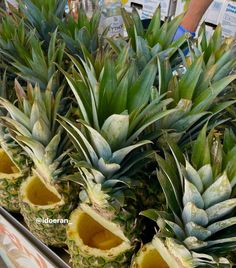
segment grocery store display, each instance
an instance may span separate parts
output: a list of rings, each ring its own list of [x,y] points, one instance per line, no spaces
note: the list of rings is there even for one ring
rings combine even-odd
[[[86,1],[77,6],[76,17],[70,12],[65,12],[66,0],[20,0],[17,10],[11,7],[11,15],[4,12],[0,22],[0,69],[1,73],[0,88],[0,205],[8,210],[21,213],[29,230],[46,245],[65,248],[70,255],[73,268],[93,268],[97,267],[112,268],[155,268],[234,267],[236,251],[236,176],[235,153],[236,147],[235,108],[235,54],[233,38],[222,38],[224,30],[219,24],[210,36],[203,24],[194,39],[188,35],[172,41],[182,17],[178,16],[170,20],[176,1],[169,1],[164,15],[163,4],[154,11],[154,3],[144,3],[144,10],[152,12],[153,17],[147,29],[143,27],[139,12],[128,13],[118,5],[114,5],[106,16],[118,25],[122,20],[125,24],[116,28],[112,34],[106,26],[101,33],[101,24],[105,10],[111,2],[104,2],[101,9],[86,14]],[[130,5],[130,1],[122,1],[123,6]],[[128,33],[123,36],[123,26]]]

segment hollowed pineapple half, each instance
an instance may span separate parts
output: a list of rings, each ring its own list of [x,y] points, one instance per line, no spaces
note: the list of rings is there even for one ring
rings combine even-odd
[[[7,154],[1,147],[0,150],[0,206],[2,206],[8,210],[14,212],[19,212],[20,208],[19,203],[19,192],[20,186],[22,182],[25,177],[19,170]]]
[[[38,176],[35,175],[28,178],[21,186],[20,190],[21,212],[27,225],[32,233],[37,237],[43,242],[48,245],[59,246],[64,246],[66,239],[66,228],[71,211],[74,209],[76,203],[75,198],[76,196],[73,189],[69,183],[61,183],[55,186],[46,185]]]
[[[130,267],[130,261],[133,249],[129,240],[124,235],[120,227],[116,224],[108,220],[87,205],[83,204],[71,214],[70,222],[67,229],[67,242],[72,259],[73,265],[74,268],[86,268],[96,267],[123,268]]]
[[[162,240],[157,237],[155,237],[152,242],[145,245],[141,248],[137,255],[134,259],[132,263],[131,268],[191,268],[195,267],[193,264],[191,253],[183,246],[177,243],[174,239],[170,238],[166,238],[165,241]]]

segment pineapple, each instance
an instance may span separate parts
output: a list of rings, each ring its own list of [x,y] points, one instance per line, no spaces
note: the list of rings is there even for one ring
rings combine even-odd
[[[134,180],[130,176],[149,161],[148,157],[154,154],[149,148],[150,141],[137,138],[143,130],[154,122],[175,111],[164,109],[171,100],[167,98],[164,102],[161,95],[150,103],[152,88],[157,69],[156,61],[150,62],[139,76],[136,64],[129,62],[128,51],[124,50],[116,59],[108,50],[102,63],[86,54],[84,56],[85,61],[80,64],[72,57],[71,58],[78,72],[73,69],[73,76],[64,72],[67,80],[73,92],[78,103],[78,114],[81,118],[76,122],[62,118],[60,122],[70,135],[77,152],[71,155],[74,165],[78,168],[79,172],[67,178],[76,182],[82,186],[80,193],[81,205],[72,213],[67,232],[69,250],[75,267],[129,267],[131,256],[137,242],[136,238],[142,231],[136,218],[138,214],[137,206],[138,202],[131,187],[134,187]]]
[[[165,151],[165,159],[157,155],[157,161],[160,167],[157,176],[165,194],[168,206],[172,213],[164,212],[158,212],[154,210],[143,212],[143,215],[156,219],[160,229],[158,233],[151,243],[152,244],[147,246],[148,250],[141,250],[138,257],[134,260],[132,267],[147,267],[146,262],[150,261],[151,254],[155,254],[156,258],[160,260],[156,267],[175,267],[232,267],[226,257],[229,252],[234,250],[236,245],[236,236],[235,231],[236,219],[233,212],[236,206],[236,201],[232,194],[232,190],[236,183],[234,159],[235,145],[229,150],[229,137],[225,138],[223,146],[217,133],[212,132],[206,137],[206,127],[205,125],[190,151],[184,156],[175,144],[168,142],[173,156]]]
[[[174,101],[170,104],[168,108],[175,108],[179,110],[172,116],[165,117],[160,123],[156,125],[156,137],[160,136],[160,129],[164,130],[170,134],[181,146],[189,141],[189,139],[194,139],[199,131],[206,122],[209,121],[209,128],[222,122],[222,113],[235,102],[229,97],[227,97],[227,89],[232,81],[235,81],[236,75],[229,75],[235,63],[233,56],[232,43],[229,39],[222,42],[218,40],[222,29],[218,27],[209,43],[204,43],[204,29],[201,37],[202,43],[197,39],[200,44],[194,46],[194,52],[191,52],[188,61],[180,68],[174,71],[168,59],[166,59],[162,62],[159,62],[159,70],[158,68],[159,77],[158,88],[159,94],[167,94],[168,98],[173,98]],[[210,49],[212,57],[206,57]]]
[[[66,45],[66,49],[71,55],[83,57],[82,53],[83,47],[86,47],[91,55],[96,55],[98,47],[100,47],[102,43],[103,37],[98,35],[98,29],[101,15],[99,10],[94,13],[90,20],[83,9],[79,9],[78,19],[76,22],[72,16],[69,16],[59,24],[59,34],[62,38]]]
[[[192,268],[194,267],[190,252],[183,246],[177,243],[171,238],[167,237],[164,245],[158,237],[155,237],[151,243],[145,244],[137,254],[137,255],[131,266],[133,268],[170,268],[168,267],[175,268]],[[173,247],[175,250],[172,255]],[[178,257],[181,256],[181,259]]]
[[[147,30],[144,29],[139,15],[135,9],[130,15],[125,9],[122,10],[122,14],[124,22],[127,32],[129,40],[131,44],[132,51],[136,59],[137,63],[141,70],[144,65],[154,57],[158,56],[162,61],[167,57],[171,59],[172,66],[177,63],[175,62],[179,62],[179,55],[178,51],[180,47],[183,49],[187,47],[187,41],[189,37],[186,35],[175,41],[173,41],[174,36],[181,21],[182,16],[178,16],[170,21],[165,21],[162,26],[161,17],[161,10],[159,6],[155,12],[147,29]],[[120,42],[109,41],[116,47],[118,42],[118,49]],[[122,45],[126,45],[121,43]]]
[[[1,144],[0,153],[0,205],[4,207],[8,210],[14,212],[20,212],[19,200],[18,195],[20,186],[23,180],[28,176],[30,169],[30,162],[27,158],[22,149],[11,137],[8,131],[5,127],[1,125],[0,128],[0,146]],[[1,91],[0,94],[2,97],[6,97],[6,90],[7,84],[6,77],[6,73],[5,71],[0,87]],[[1,115],[5,115],[3,109],[1,111]],[[14,97],[8,96],[12,99]]]
[[[82,55],[82,46],[85,46],[91,54],[95,54],[100,42],[103,38],[98,36],[98,29],[100,18],[100,12],[99,10],[94,13],[91,19],[88,18],[83,9],[78,10],[79,13],[78,20],[74,21],[73,17],[69,15],[65,18],[65,5],[68,0],[47,0],[49,1],[41,0],[37,1],[33,0],[22,0],[20,4],[20,17],[19,19],[18,14],[14,14],[16,21],[24,17],[24,22],[27,27],[32,30],[35,30],[39,40],[44,41],[43,48],[47,49],[50,42],[51,34],[58,29],[58,40],[59,43],[62,38],[66,45],[66,50],[72,55]]]
[[[41,40],[39,40],[34,30],[28,31],[27,27],[23,20],[19,21],[10,16],[6,16],[2,21],[0,25],[0,52],[4,65],[8,68],[8,72],[14,76],[19,75],[25,82],[31,82],[34,86],[37,82],[43,90],[44,90],[53,76],[53,89],[56,89],[61,86],[63,82],[61,74],[57,70],[55,63],[66,70],[67,66],[64,60],[64,50],[65,46],[63,42],[58,43],[57,36],[57,31],[53,32],[47,48],[45,49]]]
[[[44,92],[42,92],[37,84],[34,89],[29,83],[26,93],[19,85],[17,88],[18,103],[14,104],[3,98],[0,99],[1,105],[9,112],[10,116],[0,118],[6,127],[7,126],[12,136],[21,146],[34,163],[33,174],[27,178],[21,186],[19,194],[21,212],[25,221],[32,233],[45,243],[49,245],[61,246],[64,245],[66,238],[66,224],[57,223],[53,224],[45,223],[44,219],[68,219],[70,213],[74,208],[76,204],[76,190],[72,187],[71,183],[63,181],[64,176],[72,171],[69,161],[68,153],[71,145],[62,128],[56,121],[56,114],[66,115],[68,109],[65,101],[62,105],[62,89],[60,89],[54,94],[52,90],[52,79]],[[41,222],[37,219],[41,219]]]
[[[160,20],[160,11],[158,8],[149,27],[145,32],[139,18],[136,13],[129,15],[124,11],[123,16],[131,46],[130,52],[141,72],[144,65],[152,59],[158,56],[158,70],[154,84],[157,89],[159,95],[165,94],[165,96],[174,100],[167,106],[170,109],[176,108],[177,112],[166,117],[154,125],[145,132],[146,136],[151,137],[152,140],[159,137],[157,144],[163,146],[165,140],[159,138],[165,131],[171,134],[172,138],[182,145],[188,142],[190,138],[194,138],[205,123],[210,120],[209,127],[221,123],[223,111],[234,103],[228,94],[226,96],[228,85],[234,80],[236,76],[229,75],[236,63],[234,59],[233,43],[233,39],[229,38],[222,39],[222,28],[218,26],[210,40],[207,40],[204,24],[202,27],[198,37],[193,40],[188,40],[189,48],[190,51],[189,56],[185,57],[178,48],[181,44],[184,45],[184,37],[176,41],[179,44],[171,43],[179,22],[180,17],[170,22],[166,22],[162,26]],[[122,48],[129,45],[118,40],[117,42],[110,40],[110,44],[117,53],[121,53]]]
[[[78,209],[77,209],[71,214],[70,221],[67,232],[67,242],[72,259],[73,265],[75,267],[129,267],[130,261],[134,247],[131,241],[123,232],[121,222],[123,226],[125,223],[123,211],[120,211],[120,220],[118,215],[116,215],[114,209],[109,211],[108,212],[108,207],[106,207],[101,203],[96,206],[103,205],[103,212],[100,207],[93,207],[97,204],[90,205],[82,203]],[[136,228],[133,223],[130,227]],[[101,191],[100,195],[104,194]]]
[[[0,164],[1,162],[0,169],[0,206],[2,206],[8,210],[14,212],[18,212],[20,211],[19,200],[18,195],[20,186],[22,182],[26,177],[27,175],[23,174],[14,163],[5,151],[6,150],[0,149]],[[9,148],[6,149],[9,150]]]
[[[51,37],[51,33],[55,32],[58,26],[64,18],[65,8],[67,0],[46,0],[48,1],[42,0],[21,0],[19,5],[20,17],[24,19],[27,28],[34,29],[36,30],[40,40],[45,42],[44,46],[48,46],[50,42]]]

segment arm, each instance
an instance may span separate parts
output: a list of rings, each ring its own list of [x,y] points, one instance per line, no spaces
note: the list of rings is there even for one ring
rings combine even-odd
[[[200,21],[205,12],[210,5],[213,1],[214,0],[191,0],[187,11],[181,23],[181,26],[188,31],[193,32],[195,32]]]

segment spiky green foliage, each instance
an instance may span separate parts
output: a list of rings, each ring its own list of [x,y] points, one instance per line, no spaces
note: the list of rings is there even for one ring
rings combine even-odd
[[[172,58],[172,64],[178,55],[178,50],[181,46],[183,48],[187,46],[186,40],[187,36],[184,36],[177,40],[173,41],[174,36],[180,23],[182,16],[177,17],[170,21],[165,21],[162,25],[161,18],[161,11],[159,6],[155,12],[147,29],[144,29],[142,22],[139,15],[137,11],[135,10],[130,14],[123,9],[122,14],[124,22],[128,35],[128,40],[130,41],[133,53],[132,54],[136,59],[140,69],[146,64],[154,57],[158,56],[162,59],[168,57]],[[118,51],[120,46],[119,42],[111,42],[112,46]]]
[[[83,55],[82,51],[84,46],[92,55],[95,55],[99,46],[103,39],[103,36],[99,37],[98,33],[98,29],[100,20],[100,11],[95,11],[90,20],[82,8],[77,12],[79,12],[77,21],[74,20],[73,17],[68,16],[68,18],[59,24],[59,33],[66,45],[66,48],[71,55],[78,56],[82,57]]]
[[[169,105],[169,108],[174,108],[179,110],[172,116],[169,116],[162,120],[161,125],[157,125],[157,134],[159,135],[160,126],[167,131],[172,132],[172,137],[182,144],[186,143],[191,138],[195,138],[201,128],[206,121],[210,120],[212,126],[218,122],[222,123],[221,119],[224,120],[221,116],[223,111],[234,103],[234,100],[227,98],[220,98],[226,91],[231,82],[235,80],[236,76],[235,75],[221,76],[220,74],[222,70],[219,66],[226,66],[222,65],[217,62],[209,67],[204,63],[204,54],[200,54],[200,56],[196,57],[183,68],[183,73],[172,72],[172,71],[169,61],[159,62],[159,83],[158,90],[160,95],[166,93],[168,97],[173,98],[174,101]],[[231,68],[227,68],[228,74]]]
[[[39,34],[39,39],[45,41],[45,46],[49,44],[51,37],[51,33],[55,32],[55,31],[60,23],[64,18],[65,6],[68,0],[47,0],[49,1],[42,0],[36,1],[38,0],[18,0],[20,12],[28,28],[36,29],[36,34]]]
[[[1,171],[0,182],[0,205],[11,211],[18,212],[20,211],[18,194],[20,186],[22,182],[29,175],[30,171],[31,164],[28,158],[22,149],[12,138],[7,128],[0,124],[0,144],[1,148],[9,158],[18,171],[12,172],[6,176],[4,176],[4,172]],[[11,84],[7,80],[6,70],[0,82],[0,97],[11,99],[9,100],[14,101],[16,97],[13,91],[9,90],[10,86],[7,91],[7,86]],[[1,170],[5,170],[7,168],[3,166],[8,164],[6,160],[4,163],[4,155],[2,151]],[[1,107],[0,112],[1,116],[7,115],[6,110]]]
[[[171,99],[162,100],[163,96],[159,96],[150,102],[153,82],[156,75],[157,66],[154,60],[148,64],[139,76],[136,65],[131,62],[128,64],[127,50],[124,49],[123,53],[116,59],[112,60],[109,55],[106,55],[102,68],[98,67],[87,57],[82,66],[72,57],[70,57],[78,71],[73,71],[72,75],[65,73],[66,78],[75,96],[78,106],[79,115],[82,120],[80,126],[67,120],[62,124],[70,134],[78,152],[77,162],[82,166],[93,168],[102,173],[104,177],[111,178],[120,168],[121,164],[129,153],[135,149],[148,143],[147,141],[141,141],[137,142],[139,136],[148,126],[175,111],[173,110],[165,110],[166,105],[170,103]],[[130,168],[133,164],[127,162],[126,166]]]
[[[62,39],[66,44],[67,49],[71,54],[78,55],[82,56],[82,50],[81,46],[85,46],[92,54],[95,53],[102,38],[98,36],[98,28],[100,20],[100,10],[95,11],[90,20],[83,9],[79,9],[78,19],[77,21],[71,16],[65,16],[65,8],[66,0],[61,1],[55,0],[44,1],[19,0],[20,4],[20,13],[24,20],[27,29],[35,30],[35,34],[38,36],[39,40],[44,41],[43,46],[46,50],[48,48],[51,37],[51,33],[55,32],[57,28],[59,33],[58,38]],[[19,21],[19,15],[15,13],[15,19]]]
[[[167,22],[162,27],[160,21],[160,11],[158,8],[147,31],[143,31],[139,16],[135,13],[131,15],[124,13],[124,18],[133,50],[135,50],[135,54],[129,53],[136,60],[136,64],[142,66],[154,57],[158,56],[158,71],[154,84],[157,90],[159,96],[165,94],[167,98],[171,98],[175,100],[166,107],[178,109],[176,113],[166,117],[158,123],[155,130],[155,125],[147,130],[145,138],[152,139],[162,136],[159,130],[172,133],[172,137],[182,145],[195,137],[205,123],[210,120],[209,126],[213,126],[222,123],[225,119],[222,115],[228,107],[234,103],[234,99],[227,94],[228,98],[224,95],[228,92],[228,86],[235,78],[235,76],[228,76],[235,65],[233,50],[232,48],[233,44],[231,39],[224,39],[220,38],[222,31],[219,25],[211,39],[207,41],[205,35],[205,29],[203,25],[199,37],[194,40],[189,40],[190,55],[186,57],[179,51],[178,61],[171,57],[172,50],[176,52],[176,45],[174,50],[167,47],[172,45],[170,35],[168,31],[173,35],[174,31],[178,25],[178,17],[175,21]],[[161,35],[163,39],[169,40],[164,47],[164,51],[161,49],[151,54],[143,44],[151,42],[153,34],[155,37],[155,43],[158,48],[158,39]],[[121,53],[121,45],[114,44],[114,42],[110,41],[111,45],[117,53]],[[170,30],[163,31],[163,36],[153,29],[164,27]],[[158,143],[162,143],[162,139],[158,139]],[[143,71],[141,66],[139,71]],[[137,28],[139,31],[133,30]],[[136,43],[132,42],[136,39]]]
[[[43,90],[45,88],[52,77],[54,78],[53,85],[54,88],[61,86],[62,82],[60,77],[60,73],[56,73],[57,69],[55,63],[64,68],[66,68],[63,61],[64,49],[64,43],[57,43],[57,32],[52,33],[51,36],[48,49],[44,51],[42,42],[35,36],[35,30],[29,31],[26,30],[26,25],[22,19],[18,24],[12,17],[6,16],[0,25],[0,53],[2,54],[5,64],[10,67],[11,73],[19,75],[23,79],[32,83],[33,84],[38,83]]]
[[[26,92],[17,82],[16,90],[18,101],[15,105],[9,101],[1,97],[0,103],[8,112],[10,116],[1,117],[2,123],[6,125],[10,130],[12,135],[15,139],[23,148],[34,162],[36,171],[43,179],[46,184],[52,184],[56,182],[60,179],[61,174],[69,173],[70,171],[69,159],[67,155],[70,150],[70,143],[63,130],[63,129],[56,120],[57,113],[62,115],[66,115],[66,103],[62,104],[62,96],[63,88],[59,89],[54,95],[51,85],[52,85],[52,79],[43,93],[37,85],[33,88],[29,83]]]
[[[190,57],[195,57],[199,55],[199,53],[204,53],[203,59],[206,65],[206,69],[208,74],[208,79],[212,79],[212,81],[216,81],[228,75],[232,70],[235,66],[235,61],[233,60],[234,50],[233,38],[229,37],[222,39],[222,29],[221,25],[218,25],[213,34],[208,41],[206,34],[206,29],[204,24],[202,24],[198,36],[198,38],[194,39],[191,45]],[[207,81],[206,79],[203,81]]]
[[[217,263],[217,258],[224,257],[231,251],[235,250],[236,238],[235,228],[236,222],[233,211],[235,210],[236,202],[232,195],[233,188],[236,183],[235,177],[234,158],[235,145],[231,146],[228,134],[225,138],[223,146],[217,134],[212,131],[206,138],[206,125],[200,133],[197,139],[187,153],[183,155],[179,148],[171,142],[169,142],[171,153],[165,152],[165,159],[157,155],[157,161],[159,165],[157,176],[166,197],[167,205],[172,214],[161,213],[157,213],[160,217],[158,221],[160,227],[160,231],[159,235],[163,237],[173,236],[185,246],[190,251],[197,252],[200,264],[204,264],[203,258],[211,260],[209,256],[205,258],[202,254],[207,254],[214,258]],[[144,212],[147,216],[150,212]]]
[[[150,101],[153,90],[153,84],[157,70],[157,63],[155,58],[145,66],[141,74],[139,74],[136,63],[129,59],[128,53],[128,49],[124,48],[121,54],[116,58],[108,52],[93,58],[85,52],[84,59],[81,64],[70,56],[70,58],[77,70],[73,71],[72,75],[64,72],[67,80],[75,96],[78,105],[78,109],[81,119],[98,131],[101,131],[102,126],[109,116],[116,114],[128,113],[133,121],[129,131],[135,133],[135,130],[139,131],[132,137],[130,137],[129,142],[132,142],[140,133],[141,124],[138,124],[141,119],[146,118],[143,123],[142,130],[146,127],[146,124],[150,124],[170,112],[156,113],[152,111],[161,111],[164,106],[171,102],[171,99],[166,99],[161,106],[157,105],[164,96],[158,95],[151,103]],[[103,57],[102,63],[99,61]]]

